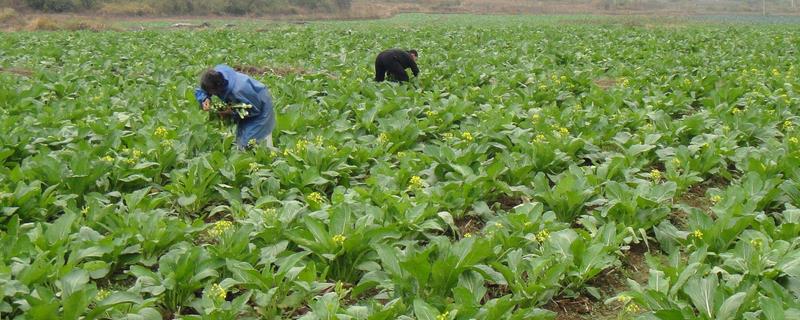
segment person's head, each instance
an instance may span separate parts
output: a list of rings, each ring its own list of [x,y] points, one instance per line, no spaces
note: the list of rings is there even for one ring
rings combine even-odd
[[[407,51],[411,56],[414,61],[416,61],[418,57],[418,52],[414,49],[412,49]]]
[[[227,82],[221,73],[213,69],[208,69],[202,74],[201,79],[201,88],[205,91],[210,95],[215,95],[219,96],[223,94],[227,86]]]

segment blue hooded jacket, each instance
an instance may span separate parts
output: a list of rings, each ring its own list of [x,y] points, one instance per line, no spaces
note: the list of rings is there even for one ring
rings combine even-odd
[[[220,64],[214,67],[214,70],[220,72],[227,83],[225,93],[218,97],[223,101],[232,104],[244,103],[252,105],[244,119],[237,114],[233,117],[237,123],[236,145],[240,148],[245,148],[251,139],[259,141],[267,137],[274,129],[276,122],[271,95],[265,85],[258,81],[244,74],[237,72],[228,66]],[[195,89],[195,97],[202,108],[202,102],[210,98],[210,95],[201,88]]]

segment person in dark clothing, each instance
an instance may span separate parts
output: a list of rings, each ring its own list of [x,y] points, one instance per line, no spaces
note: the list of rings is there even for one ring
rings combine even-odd
[[[386,74],[389,73],[389,80],[399,82],[408,81],[409,77],[405,71],[406,68],[411,68],[414,76],[417,76],[419,72],[416,62],[418,55],[417,50],[409,50],[392,49],[381,52],[377,57],[375,63],[375,70],[376,72],[375,81],[380,82],[384,81]]]

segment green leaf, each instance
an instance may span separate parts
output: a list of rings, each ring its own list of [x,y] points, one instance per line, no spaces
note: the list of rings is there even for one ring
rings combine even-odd
[[[737,319],[739,307],[743,304],[745,299],[747,295],[745,292],[739,292],[727,298],[719,309],[717,317],[718,320]]]
[[[438,310],[431,306],[423,300],[419,299],[415,299],[413,304],[414,306],[414,313],[418,320],[435,320],[439,314]]]
[[[717,278],[714,274],[705,278],[699,279],[693,279],[689,280],[684,288],[684,292],[689,296],[694,305],[706,318],[714,318],[715,306],[714,299],[718,282]]]

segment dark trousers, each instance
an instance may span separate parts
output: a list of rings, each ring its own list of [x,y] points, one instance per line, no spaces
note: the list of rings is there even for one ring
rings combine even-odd
[[[375,65],[376,72],[375,81],[380,82],[384,81],[386,75],[388,72],[390,81],[397,81],[401,82],[410,80],[407,74],[402,66],[399,62],[393,60],[389,61],[382,61],[378,58]]]

